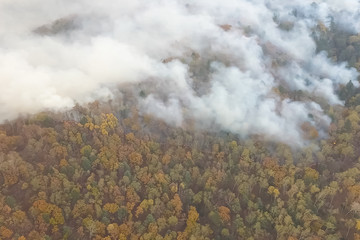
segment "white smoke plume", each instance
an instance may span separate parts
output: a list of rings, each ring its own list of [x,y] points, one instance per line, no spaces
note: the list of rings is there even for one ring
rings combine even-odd
[[[285,84],[292,90],[299,90],[322,97],[332,104],[343,104],[334,93],[337,86],[352,80],[357,87],[357,71],[346,68],[346,64],[336,64],[327,58],[325,53],[316,53],[316,45],[311,36],[312,30],[320,21],[329,26],[332,21],[352,32],[360,32],[359,17],[360,2],[356,0],[331,1],[319,0],[298,0],[285,2],[278,0],[222,0],[204,1],[156,0],[152,1],[138,0],[129,1],[95,0],[1,0],[0,8],[0,121],[16,118],[20,113],[33,113],[47,109],[60,110],[69,109],[76,103],[83,103],[111,97],[114,85],[121,88],[122,84],[153,83],[147,90],[145,98],[139,98],[139,103],[143,112],[150,113],[178,126],[188,118],[194,119],[203,127],[217,126],[222,129],[244,136],[260,134],[268,138],[295,144],[302,142],[301,124],[307,121],[316,126],[328,125],[330,121],[318,104],[310,101],[304,102],[283,99],[272,91],[281,84]],[[282,62],[274,67],[274,58]]]

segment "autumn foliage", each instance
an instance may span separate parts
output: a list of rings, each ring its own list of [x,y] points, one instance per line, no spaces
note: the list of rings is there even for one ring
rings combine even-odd
[[[229,133],[219,134],[198,130],[194,131],[172,127],[150,116],[142,116],[133,109],[123,116],[116,111],[104,113],[102,109],[96,107],[77,109],[78,119],[64,120],[65,116],[51,115],[0,125],[0,238],[24,240],[57,239],[93,239],[97,240],[130,239],[187,239],[260,239],[284,239],[288,240],[305,239],[360,239],[360,164],[358,156],[360,147],[360,107],[356,105],[345,108],[328,108],[333,119],[328,139],[319,139],[318,132],[307,123],[302,126],[303,133],[310,145],[295,150],[286,144],[262,141],[259,135],[244,141]],[[45,125],[42,120],[52,118],[52,126]]]

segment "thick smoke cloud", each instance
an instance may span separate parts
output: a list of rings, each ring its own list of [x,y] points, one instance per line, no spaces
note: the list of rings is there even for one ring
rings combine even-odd
[[[301,123],[308,122],[319,128],[327,125],[330,121],[318,104],[310,101],[304,102],[281,98],[273,89],[284,83],[290,90],[300,90],[323,98],[332,104],[342,104],[334,92],[338,84],[345,84],[351,79],[357,87],[357,71],[347,68],[345,63],[338,65],[328,59],[325,53],[316,53],[316,45],[311,36],[313,29],[320,21],[329,27],[332,21],[352,32],[360,31],[358,23],[360,4],[358,0],[330,1],[320,0],[308,1],[228,0],[198,1],[158,0],[153,1],[137,0],[131,1],[61,0],[1,0],[0,5],[0,121],[17,117],[21,113],[33,113],[47,109],[62,110],[70,108],[76,103],[86,103],[94,100],[112,98],[114,86],[120,88],[125,84],[150,83],[145,98],[139,98],[140,107],[144,113],[150,113],[180,127],[186,119],[195,119],[199,126],[206,127],[216,126],[220,129],[231,131],[244,137],[253,134],[262,134],[268,138],[295,144],[302,143]]]

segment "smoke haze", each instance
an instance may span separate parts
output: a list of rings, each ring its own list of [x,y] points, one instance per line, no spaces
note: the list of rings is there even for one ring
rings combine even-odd
[[[331,122],[318,103],[311,101],[295,101],[281,97],[273,91],[281,84],[294,91],[298,90],[321,97],[331,104],[343,104],[334,93],[337,87],[350,81],[358,86],[356,69],[347,68],[345,63],[337,64],[330,60],[324,52],[316,53],[316,44],[311,36],[319,21],[328,27],[334,22],[345,30],[356,33],[360,31],[359,18],[360,3],[356,0],[309,1],[229,0],[197,1],[158,0],[152,1],[136,0],[132,1],[88,0],[1,0],[0,5],[0,121],[14,118],[23,113],[35,113],[46,109],[57,110],[69,109],[77,103],[84,104],[95,100],[112,98],[115,88],[121,88],[125,84],[153,83],[146,90],[146,96],[138,99],[141,111],[152,114],[180,127],[186,119],[195,119],[199,126],[206,128],[213,126],[245,137],[252,134],[263,134],[266,138],[297,144],[304,142],[300,124],[307,122],[321,130]]]

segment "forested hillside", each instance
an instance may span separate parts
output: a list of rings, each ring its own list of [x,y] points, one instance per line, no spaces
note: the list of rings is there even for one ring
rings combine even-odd
[[[191,129],[190,123],[187,129],[171,127],[149,115],[140,116],[135,108],[112,112],[104,104],[94,103],[87,108],[77,107],[67,114],[43,113],[3,124],[0,133],[0,185],[0,239],[221,239],[360,239],[360,169],[359,154],[360,106],[354,104],[360,95],[356,95],[349,100],[348,107],[330,107],[327,113],[333,118],[328,139],[318,139],[315,129],[304,130],[312,143],[302,149],[293,149],[285,144],[261,141],[261,136],[255,136],[247,140],[241,140],[228,132],[216,133]]]
[[[284,1],[276,0],[150,1],[94,1],[82,0],[61,2],[53,0],[1,0],[0,6],[0,64],[0,240],[246,240],[360,240],[360,100],[359,79],[360,67],[359,0],[332,1],[314,0]]]

